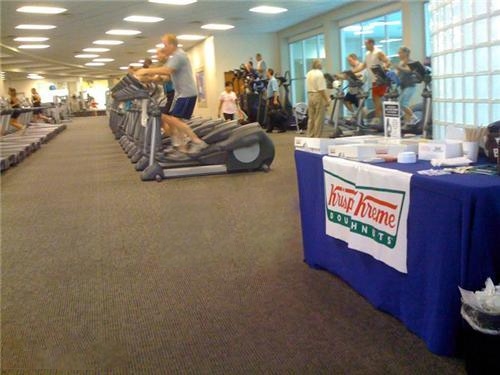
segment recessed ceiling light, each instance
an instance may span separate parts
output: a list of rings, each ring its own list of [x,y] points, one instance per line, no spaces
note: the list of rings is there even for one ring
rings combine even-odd
[[[86,52],[107,52],[111,50],[108,48],[101,48],[97,47],[95,48],[84,48],[83,51]]]
[[[114,29],[106,31],[106,34],[111,35],[137,35],[141,33],[142,32],[137,30],[121,29]]]
[[[29,79],[44,79],[44,77],[38,74],[30,73],[32,74],[28,74],[27,77]]]
[[[198,0],[148,0],[149,2],[154,3],[164,4],[173,5],[187,5],[198,2],[196,1]]]
[[[97,40],[92,42],[94,43],[92,44],[103,45],[118,45],[123,44],[123,41],[115,40]]]
[[[78,54],[73,57],[78,58],[96,58],[100,56],[97,54]]]
[[[22,45],[18,46],[18,48],[23,49],[44,49],[50,47],[50,45],[40,44],[25,44],[27,45]]]
[[[203,29],[214,30],[228,30],[234,28],[234,26],[233,25],[225,24],[206,24],[200,27]]]
[[[160,17],[142,16],[136,15],[132,15],[134,16],[131,16],[124,18],[125,21],[132,22],[152,23],[159,22],[163,21],[164,19]]]
[[[49,38],[45,37],[18,37],[14,39],[14,41],[21,42],[41,42],[49,40]]]
[[[105,64],[101,62],[89,62],[84,65],[88,66],[104,66]]]
[[[179,40],[186,40],[193,41],[202,40],[206,38],[205,36],[199,35],[194,35],[184,34],[182,35],[178,35],[177,38]]]
[[[16,29],[20,29],[39,30],[47,30],[56,28],[56,26],[52,25],[31,24],[22,24],[15,27]]]
[[[18,12],[28,13],[47,14],[59,14],[64,12],[68,10],[64,8],[53,7],[37,6],[24,6],[17,9]]]
[[[112,58],[97,58],[92,60],[95,62],[111,62],[115,60]]]
[[[271,6],[267,6],[263,5],[264,6],[260,6],[249,9],[249,11],[254,12],[268,14],[276,14],[284,12],[285,12],[289,9],[284,8]]]

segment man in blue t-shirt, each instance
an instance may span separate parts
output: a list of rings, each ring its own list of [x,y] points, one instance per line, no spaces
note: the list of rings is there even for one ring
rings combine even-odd
[[[182,119],[190,119],[195,107],[197,96],[197,90],[192,71],[191,64],[186,53],[179,47],[176,36],[172,34],[166,34],[161,38],[164,45],[163,51],[168,57],[164,66],[144,69],[140,69],[134,73],[139,77],[144,76],[165,75],[169,75],[173,84],[176,95],[176,100],[172,109],[167,113],[162,113],[162,126],[165,132],[177,137],[188,136],[191,141],[190,146],[186,153],[194,154],[198,153],[208,146],[204,141],[200,139]]]
[[[274,75],[274,70],[270,68],[266,71],[268,80],[267,89],[267,128],[266,133],[272,133],[275,125],[278,125],[280,128],[279,132],[281,133],[286,131],[283,121],[280,117],[281,112],[281,106],[279,100],[279,85],[277,80]]]

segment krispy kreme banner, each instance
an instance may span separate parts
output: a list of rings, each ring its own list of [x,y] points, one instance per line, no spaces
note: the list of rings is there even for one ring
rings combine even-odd
[[[326,234],[330,236],[347,242],[349,248],[363,252],[368,254],[401,272],[407,273],[406,258],[407,250],[407,222],[409,202],[409,190],[411,174],[361,163],[325,156],[323,162],[325,184],[326,222]]]

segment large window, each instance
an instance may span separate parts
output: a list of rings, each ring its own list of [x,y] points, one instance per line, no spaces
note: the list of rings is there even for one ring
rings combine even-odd
[[[398,61],[398,57],[397,53],[402,43],[402,29],[401,12],[399,11],[371,19],[341,28],[341,47],[342,65],[343,69],[348,69],[346,59],[349,54],[353,53],[357,54],[360,60],[363,61],[366,52],[364,44],[364,40],[368,38],[374,39],[377,47],[379,48],[394,62]]]
[[[425,47],[425,55],[426,57],[430,57],[432,52],[431,35],[431,16],[429,10],[429,2],[425,2],[427,3],[424,3],[424,19]]]
[[[431,0],[430,7],[432,18],[432,55],[433,77],[433,132],[435,139],[444,136],[446,125],[471,126],[483,126],[500,119],[500,47],[500,2],[496,0],[472,1],[453,0],[445,2],[435,0]]]
[[[290,55],[291,79],[292,77],[291,90],[291,97],[292,103],[306,102],[307,97],[305,81],[305,77],[308,70],[310,70],[313,60],[318,58],[325,59],[324,37],[322,34],[310,38],[297,41],[289,44]]]

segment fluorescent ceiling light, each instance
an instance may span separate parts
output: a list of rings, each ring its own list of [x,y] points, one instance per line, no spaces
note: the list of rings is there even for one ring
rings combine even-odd
[[[128,70],[128,66],[122,66],[118,69],[123,70]]]
[[[162,4],[175,5],[187,5],[198,2],[196,1],[198,0],[149,0],[149,2],[154,3]]]
[[[106,34],[111,35],[136,35],[141,33],[142,32],[137,30],[121,29],[114,29],[106,31]]]
[[[157,50],[155,49],[150,49],[146,51],[149,53],[151,53],[156,54]],[[159,46],[158,48],[160,48]]]
[[[117,40],[97,40],[93,42],[93,44],[102,45],[118,45],[123,44],[123,41]]]
[[[92,60],[95,62],[111,62],[115,60],[112,58],[97,58]]]
[[[68,10],[64,8],[53,7],[37,6],[24,6],[17,9],[18,12],[28,13],[45,14],[59,14],[64,12]]]
[[[73,57],[78,58],[96,58],[100,56],[97,54],[78,54]]]
[[[179,47],[183,47],[183,44],[179,43],[178,44],[177,46]]]
[[[44,79],[44,77],[40,75],[36,74],[28,74],[27,77],[29,79]]]
[[[138,63],[134,62],[135,63],[130,63],[129,66],[136,67],[142,67],[143,65],[142,63]]]
[[[160,22],[164,20],[164,18],[158,17],[144,16],[135,15],[131,16],[124,18],[124,20],[130,22],[134,22],[151,23]]]
[[[43,42],[48,40],[50,38],[44,37],[18,37],[14,39],[14,41],[21,42]]]
[[[50,45],[40,44],[25,44],[27,45],[22,45],[18,46],[18,48],[23,49],[44,49],[50,47]]]
[[[271,6],[267,6],[263,5],[264,6],[259,6],[249,9],[249,11],[254,12],[268,14],[276,14],[284,12],[285,12],[289,9],[284,8]]]
[[[98,62],[89,62],[84,65],[89,66],[104,66],[105,64],[106,63]]]
[[[203,29],[214,30],[228,30],[234,28],[234,26],[233,25],[225,24],[206,24],[200,27]]]
[[[97,47],[95,48],[84,48],[83,51],[86,52],[107,52],[111,50],[108,48],[101,48]]]
[[[56,26],[52,25],[33,24],[21,24],[17,26],[14,28],[19,29],[38,30],[47,30],[56,28]]]
[[[160,44],[156,44],[155,47],[160,48],[164,48],[165,47],[163,43],[158,43]]]
[[[202,40],[206,38],[205,36],[199,35],[194,35],[184,34],[182,35],[178,35],[177,38],[179,40],[184,40],[193,41]]]

